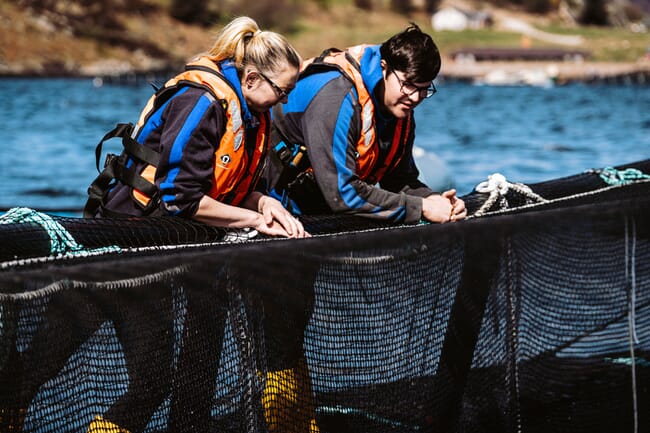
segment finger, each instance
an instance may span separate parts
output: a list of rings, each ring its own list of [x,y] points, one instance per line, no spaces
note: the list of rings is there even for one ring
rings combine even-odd
[[[278,219],[274,220],[273,226],[276,230],[280,232],[282,236],[292,238],[290,237],[294,237],[294,232],[291,231],[291,225],[289,221],[290,217],[289,218],[285,217],[285,221],[284,223],[280,220]]]
[[[282,224],[285,228],[291,237],[292,237],[296,234],[297,228],[293,216],[284,214],[286,215],[282,215],[282,221],[281,219]]]
[[[264,207],[262,211],[263,217],[264,217],[264,221],[267,225],[271,225],[273,221],[274,217],[273,213],[273,209],[268,207]]]
[[[462,211],[462,212],[453,215],[455,220],[460,220],[465,219],[466,215],[466,211]]]
[[[295,233],[296,237],[301,238],[305,236],[305,232],[304,227],[298,218],[294,218],[296,230]]]
[[[271,208],[270,210],[271,222],[275,220],[291,235],[295,234],[297,229],[295,222],[295,218],[288,212],[284,209]]]
[[[266,235],[273,236],[290,237],[289,233],[282,227],[278,224],[275,224],[271,225],[265,225],[264,228],[258,229],[259,232],[262,233]]]
[[[454,189],[450,189],[450,190],[443,192],[443,194],[442,195],[447,198],[455,197],[456,193],[456,190]]]
[[[301,222],[298,218],[292,215],[292,219],[294,226],[294,234],[298,237],[304,237],[304,227]]]

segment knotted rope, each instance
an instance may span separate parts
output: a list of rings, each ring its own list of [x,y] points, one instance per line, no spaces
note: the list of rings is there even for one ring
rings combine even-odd
[[[25,223],[36,223],[45,229],[50,239],[50,254],[54,256],[69,255],[75,255],[97,254],[115,252],[119,252],[122,250],[117,246],[111,246],[94,249],[85,249],[82,244],[77,243],[70,233],[60,224],[47,214],[41,213],[29,208],[21,207],[17,207],[7,211],[4,215],[0,216],[0,224]]]
[[[255,238],[259,234],[257,230],[250,228],[244,228],[240,229],[228,229],[226,234],[223,239],[224,242],[231,242],[235,243],[242,242]]]
[[[625,185],[636,181],[650,179],[650,175],[646,174],[639,170],[634,168],[628,168],[624,170],[618,170],[612,167],[604,167],[599,174],[600,178],[606,183],[611,186]]]
[[[488,176],[488,180],[480,183],[476,186],[475,190],[480,193],[488,193],[489,197],[483,204],[474,214],[474,216],[482,216],[493,208],[494,205],[498,203],[499,209],[508,209],[509,205],[506,196],[510,190],[526,198],[528,202],[543,203],[549,201],[534,192],[527,185],[520,183],[514,183],[508,182],[503,174],[497,173]]]

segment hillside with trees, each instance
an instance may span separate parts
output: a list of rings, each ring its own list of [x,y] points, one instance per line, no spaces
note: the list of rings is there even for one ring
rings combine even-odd
[[[208,49],[218,26],[239,15],[248,15],[256,19],[262,28],[283,32],[305,57],[317,54],[324,48],[331,46],[343,47],[362,42],[380,42],[412,21],[431,32],[431,14],[443,7],[451,5],[474,10],[486,10],[496,15],[514,15],[534,25],[568,34],[578,32],[586,36],[586,48],[597,52],[596,60],[632,61],[642,55],[646,48],[650,0],[492,0],[479,2],[470,0],[229,0],[0,0],[0,75],[65,76],[137,72],[175,69],[193,55]],[[458,46],[475,43],[517,44],[520,36],[496,28],[454,34],[443,32],[434,36],[444,54]],[[606,48],[602,53],[595,50],[602,46]]]

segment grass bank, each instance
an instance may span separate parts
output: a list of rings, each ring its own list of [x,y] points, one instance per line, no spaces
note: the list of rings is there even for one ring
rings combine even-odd
[[[115,21],[121,24],[120,30],[109,30],[98,27],[79,34],[72,28],[57,26],[54,20],[5,0],[0,0],[0,40],[4,41],[0,49],[0,75],[86,75],[151,71],[157,69],[176,69],[192,56],[209,49],[218,25],[206,27],[185,24],[170,18],[168,0],[156,0],[157,7],[135,13],[116,12]],[[435,32],[431,27],[430,16],[421,12],[405,16],[386,9],[367,11],[356,8],[350,0],[330,0],[326,6],[314,1],[303,1],[296,19],[291,22],[291,31],[283,32],[305,58],[317,55],[325,48],[334,47],[342,48],[359,43],[379,43],[403,29],[412,21],[433,35],[444,56],[458,49],[470,47],[518,47],[522,41],[519,34],[498,29],[469,30],[460,32]],[[567,27],[550,17],[541,17],[523,14],[508,10],[495,10],[495,14],[512,14],[544,31],[565,35],[580,35],[583,39],[582,45],[574,48],[589,51],[593,62],[635,63],[644,56],[650,42],[647,34],[612,28]],[[532,47],[546,47],[551,45],[532,39]]]
[[[349,5],[342,4],[323,13],[313,12],[300,18],[295,33],[287,36],[305,56],[317,55],[322,48],[333,46],[343,47],[360,43],[379,43],[404,28],[411,20],[432,34],[443,55],[463,48],[474,47],[490,47],[509,48],[521,46],[522,35],[514,32],[502,31],[497,28],[475,30],[435,32],[431,27],[430,17],[421,13],[407,17],[386,11],[361,11]],[[580,36],[584,42],[580,45],[572,48],[590,52],[592,62],[635,62],[644,57],[650,46],[650,37],[648,33],[636,33],[626,29],[594,27],[567,27],[551,20],[533,16],[524,16],[525,20],[541,31],[563,35],[573,35]],[[532,47],[562,47],[533,39],[529,41]]]

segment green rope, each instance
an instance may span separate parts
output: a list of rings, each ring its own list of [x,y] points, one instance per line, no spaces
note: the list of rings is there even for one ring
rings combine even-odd
[[[609,185],[612,186],[625,185],[640,180],[650,179],[650,175],[645,174],[638,169],[630,168],[623,170],[618,170],[612,167],[605,167],[599,174],[602,180]]]
[[[320,414],[339,415],[352,415],[361,416],[371,421],[381,424],[387,425],[393,428],[402,427],[406,427],[412,431],[416,431],[420,430],[420,426],[411,425],[398,421],[382,417],[376,414],[359,409],[340,406],[321,406],[316,408],[316,412]]]
[[[47,214],[41,213],[29,208],[21,207],[9,209],[4,215],[0,216],[0,224],[23,223],[36,223],[43,227],[46,231],[50,239],[50,254],[55,256],[64,255],[82,255],[90,253],[104,253],[121,252],[121,248],[117,246],[111,246],[92,249],[85,249],[82,244],[77,243],[68,231],[60,224]]]
[[[629,357],[621,357],[615,358],[605,357],[604,360],[610,362],[617,364],[621,364],[625,365],[630,366],[634,363],[641,366],[646,367],[650,367],[650,360],[642,359],[644,358],[638,359],[633,360]]]

